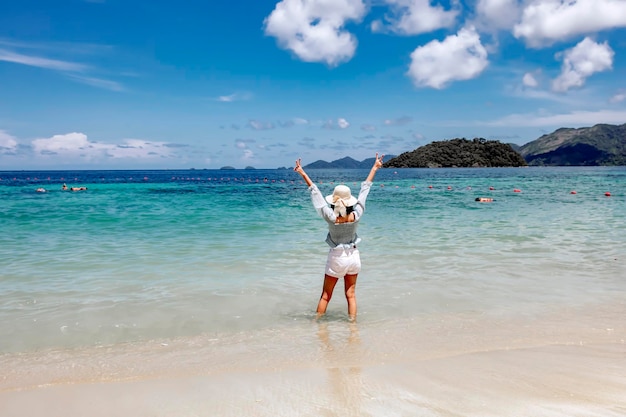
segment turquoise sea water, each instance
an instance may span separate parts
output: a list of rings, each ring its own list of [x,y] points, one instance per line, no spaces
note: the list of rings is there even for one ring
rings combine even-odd
[[[154,171],[0,172],[0,352],[23,352],[44,349],[103,345],[201,335],[218,335],[270,329],[281,333],[311,321],[320,292],[327,249],[325,223],[315,214],[308,192],[300,177],[290,170],[187,171]],[[540,314],[546,310],[612,302],[626,295],[626,167],[604,168],[432,169],[385,169],[378,172],[359,230],[363,268],[358,280],[359,323],[393,323],[399,319],[469,313],[496,317]],[[331,193],[335,184],[346,183],[356,194],[368,170],[312,170],[308,173],[324,193]],[[339,287],[328,311],[328,320],[346,320],[346,304]],[[89,188],[81,192],[61,191],[62,184]],[[477,196],[494,197],[494,203],[475,203]]]

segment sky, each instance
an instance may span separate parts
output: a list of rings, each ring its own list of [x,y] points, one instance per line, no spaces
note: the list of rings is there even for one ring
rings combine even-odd
[[[0,2],[0,170],[107,169],[271,168],[292,167],[298,157],[306,164],[319,160],[331,161],[348,156],[361,161],[378,153],[398,155],[434,141],[477,137],[522,145],[562,127],[587,127],[599,123],[626,124],[626,0],[181,0],[21,0]]]

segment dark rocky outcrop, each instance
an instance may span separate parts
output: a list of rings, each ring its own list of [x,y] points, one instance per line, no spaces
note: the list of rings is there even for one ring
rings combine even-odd
[[[385,163],[383,167],[412,168],[468,167],[512,167],[527,166],[525,159],[509,145],[496,141],[492,141],[481,138],[470,140],[457,138],[450,140],[433,142],[398,156]]]

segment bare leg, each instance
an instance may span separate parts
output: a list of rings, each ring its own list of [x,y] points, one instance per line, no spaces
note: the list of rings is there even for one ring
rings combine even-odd
[[[348,305],[348,313],[350,321],[355,321],[357,313],[357,306],[355,290],[358,273],[353,275],[346,275],[344,278],[345,294]]]
[[[321,295],[317,308],[317,315],[318,317],[325,314],[327,307],[329,302],[332,297],[333,292],[338,279],[331,276],[325,274],[322,294]]]

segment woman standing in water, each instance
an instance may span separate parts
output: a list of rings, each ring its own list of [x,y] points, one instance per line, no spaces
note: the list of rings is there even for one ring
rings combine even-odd
[[[309,188],[313,205],[320,216],[327,222],[329,230],[326,241],[330,248],[327,259],[322,293],[317,308],[318,317],[324,314],[339,278],[344,278],[344,289],[347,302],[349,319],[355,321],[357,313],[357,306],[355,292],[356,281],[361,268],[360,256],[357,246],[360,240],[356,232],[359,221],[365,210],[365,203],[377,170],[382,167],[384,154],[379,157],[377,152],[374,164],[364,182],[362,182],[358,198],[352,197],[350,188],[344,185],[337,185],[331,195],[323,197],[318,188],[312,181],[301,166],[301,159],[297,159],[294,171],[300,174]]]

